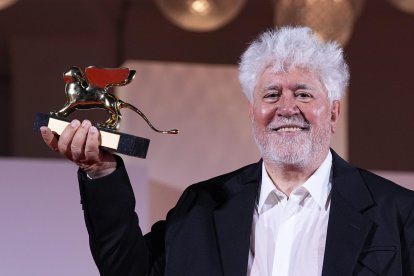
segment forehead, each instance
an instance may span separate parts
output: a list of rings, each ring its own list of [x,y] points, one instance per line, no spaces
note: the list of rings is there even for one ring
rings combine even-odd
[[[319,89],[325,90],[325,87],[318,73],[314,70],[306,68],[296,67],[292,67],[286,70],[278,70],[272,66],[267,66],[258,77],[257,82],[257,87],[270,84],[286,85],[291,84],[307,84]]]
[[[255,88],[253,92],[254,97],[261,94],[266,92],[270,87],[275,88],[285,88],[289,89],[293,91],[299,88],[304,88],[311,92],[311,91],[316,94],[323,94],[329,97],[328,92],[319,74],[315,71],[307,68],[297,67],[292,67],[286,70],[276,70],[274,66],[268,66],[259,74],[257,79]]]

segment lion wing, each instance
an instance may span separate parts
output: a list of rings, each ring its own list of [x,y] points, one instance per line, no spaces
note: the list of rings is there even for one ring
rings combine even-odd
[[[120,86],[124,85],[128,83],[132,80],[135,71],[131,71],[127,68],[106,68],[90,67],[85,68],[85,73],[90,85],[98,87],[104,89],[113,86]]]

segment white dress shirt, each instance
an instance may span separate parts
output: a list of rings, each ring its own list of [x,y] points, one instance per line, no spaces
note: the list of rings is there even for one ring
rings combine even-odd
[[[307,181],[293,191],[288,198],[285,194],[276,189],[263,164],[262,169],[262,181],[258,201],[254,212],[251,237],[248,268],[248,276],[321,276],[322,270],[330,206],[332,156],[330,151],[322,164]]]

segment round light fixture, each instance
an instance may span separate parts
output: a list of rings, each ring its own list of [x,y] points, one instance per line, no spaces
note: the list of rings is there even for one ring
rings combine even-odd
[[[155,2],[163,14],[167,18],[173,23],[181,28],[192,31],[211,31],[220,28],[233,19],[240,11],[247,0],[155,0]]]
[[[345,46],[352,34],[354,24],[366,0],[280,0],[276,2],[275,9],[275,21],[276,25],[301,25],[311,27],[322,40],[336,40],[343,46]]]
[[[414,0],[389,0],[389,2],[402,11],[409,13],[413,13],[414,15]]]
[[[16,0],[0,0],[0,10],[4,9],[12,5],[16,2],[18,1]]]

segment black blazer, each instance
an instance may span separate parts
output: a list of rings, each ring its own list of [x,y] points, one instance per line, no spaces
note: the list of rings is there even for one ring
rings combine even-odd
[[[261,162],[247,166],[233,172],[188,187],[183,194],[176,205],[169,213],[166,220],[155,224],[147,235],[143,236],[138,225],[138,219],[134,211],[135,199],[124,167],[120,159],[118,169],[111,175],[97,180],[88,180],[83,172],[79,172],[80,188],[86,223],[90,238],[90,245],[93,256],[101,275],[189,275],[193,276],[212,275],[246,275],[253,213],[261,177]],[[414,193],[367,171],[352,167],[333,151],[333,172],[330,213],[322,275],[327,276],[354,275],[414,275]]]

